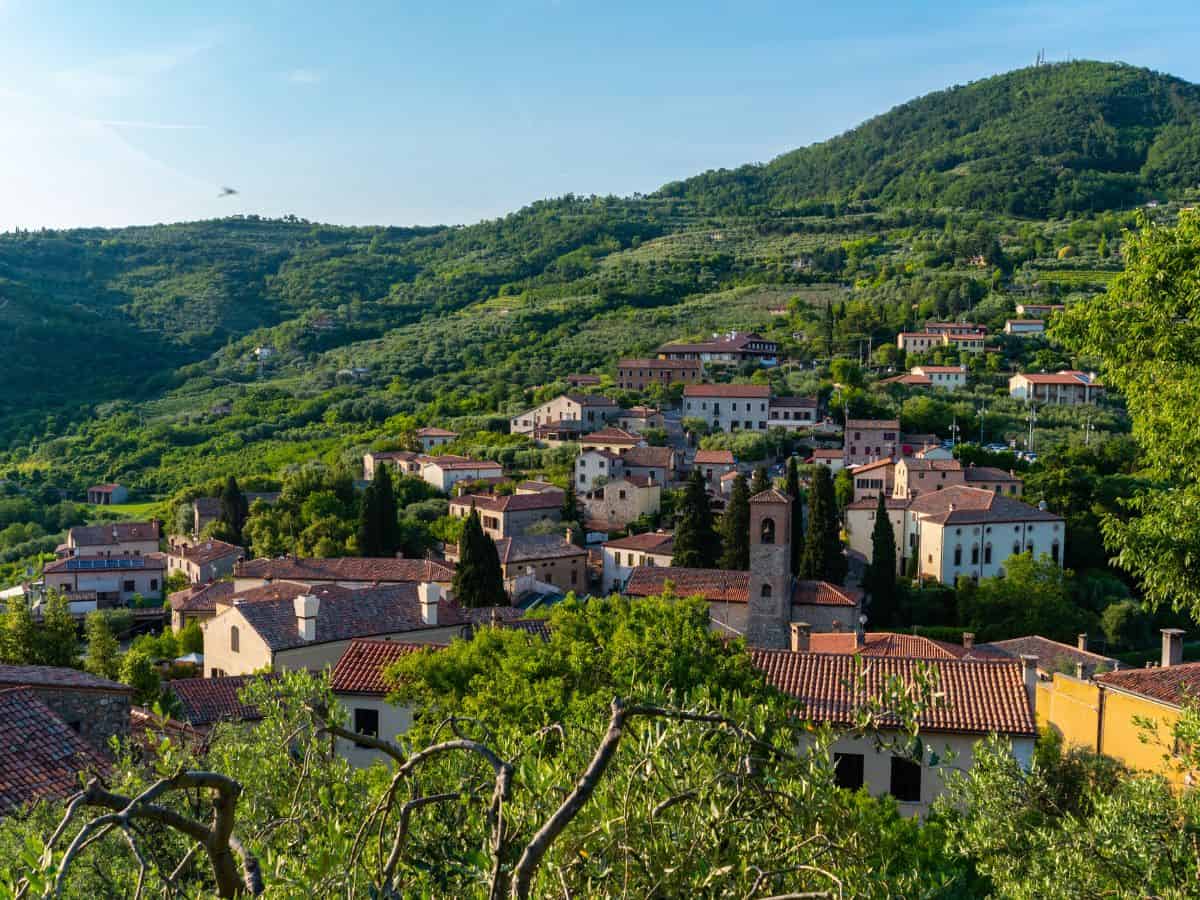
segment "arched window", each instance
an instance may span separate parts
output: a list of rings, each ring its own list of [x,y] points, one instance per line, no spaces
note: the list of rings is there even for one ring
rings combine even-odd
[[[230,631],[230,648],[231,652],[239,652],[239,630],[237,626],[231,626]]]
[[[1015,541],[1013,545],[1013,555],[1019,555],[1021,551],[1020,550],[1020,545],[1019,541]]]
[[[977,565],[979,561],[979,548],[977,544],[973,544],[971,548],[971,561],[973,565]]]
[[[1051,558],[1056,564],[1060,562],[1060,545],[1058,541],[1053,541],[1051,549]]]
[[[761,544],[771,544],[775,543],[775,524],[772,518],[767,517],[762,520],[761,527]]]
[[[956,566],[960,566],[962,563],[962,549],[961,545],[957,545],[954,551],[953,564]]]
[[[992,545],[989,543],[987,543],[984,548],[984,564],[992,564]]]
[[[760,597],[764,599],[770,598],[772,595],[772,588],[770,584],[764,583],[761,588],[760,593]]]

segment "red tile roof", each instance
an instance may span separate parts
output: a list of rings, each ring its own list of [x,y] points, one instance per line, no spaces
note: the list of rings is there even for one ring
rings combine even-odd
[[[991,655],[1018,658],[1023,655],[1037,657],[1039,669],[1052,670],[1062,665],[1073,666],[1077,663],[1082,663],[1089,671],[1100,665],[1116,670],[1118,664],[1116,660],[1088,651],[1081,651],[1075,646],[1059,642],[1041,636],[1033,635],[976,645],[974,652],[982,651]]]
[[[940,491],[927,492],[910,501],[908,509],[916,513],[923,514],[925,521],[941,524],[966,524],[992,522],[1051,521],[1063,521],[1062,517],[990,490],[958,484],[950,486]]]
[[[837,586],[824,581],[798,580],[794,583],[792,605],[840,606],[847,607],[858,607],[863,595],[858,589]]]
[[[634,550],[646,552],[654,552],[673,543],[673,534],[668,532],[648,532],[640,534],[633,535],[608,541],[602,545],[607,548],[617,550]]]
[[[770,397],[770,387],[765,385],[745,384],[691,384],[684,387],[684,396],[691,397],[706,397],[729,398],[766,399]]]
[[[180,705],[180,719],[192,726],[209,726],[218,721],[252,721],[261,719],[262,715],[257,708],[240,702],[239,695],[242,690],[256,679],[277,677],[272,675],[252,676],[243,675],[202,678],[175,679],[164,682],[164,686],[176,696]]]
[[[127,685],[91,674],[80,670],[62,667],[27,665],[0,665],[0,687],[13,686],[25,686],[42,689],[56,689],[99,691],[132,694],[133,689]]]
[[[352,640],[332,671],[332,689],[337,694],[355,693],[360,694],[385,695],[391,689],[384,679],[383,670],[405,655],[428,648],[439,648],[443,645],[423,644],[370,639]]]
[[[931,386],[933,382],[929,376],[920,374],[907,373],[880,380],[879,384],[898,384],[914,386]]]
[[[868,632],[864,634],[862,644],[858,644],[858,635],[854,632],[811,634],[809,650],[814,653],[856,653],[864,656],[881,657],[940,659],[960,659],[967,655],[967,650],[960,645],[937,641],[917,635],[885,632]]]
[[[448,430],[435,427],[425,427],[417,430],[416,435],[419,437],[448,437],[452,438],[460,436],[458,432]]]
[[[858,419],[849,419],[845,424],[845,429],[876,430],[890,430],[899,431],[900,427],[899,420],[880,420]]]
[[[749,573],[744,571],[697,569],[677,567],[661,567],[639,566],[633,569],[624,591],[627,596],[655,596],[663,593],[667,579],[673,583],[675,595],[683,597],[698,596],[710,602],[747,602],[749,591]]]
[[[169,595],[169,599],[172,610],[185,613],[215,613],[218,600],[229,601],[234,595],[234,584],[230,580],[203,585],[194,585]]]
[[[854,712],[866,700],[883,695],[888,678],[896,677],[906,682],[913,680],[918,666],[927,667],[935,673],[941,701],[919,718],[925,731],[976,734],[996,733],[1028,737],[1037,734],[1024,683],[1022,667],[1019,662],[983,662],[942,659],[926,660],[885,656],[866,659],[850,654],[794,653],[788,651],[752,650],[753,661],[774,687],[801,701],[804,715],[814,721],[845,725],[853,724]]]
[[[0,689],[0,817],[37,801],[62,799],[81,789],[80,772],[88,771],[103,774],[109,770],[109,763],[28,688]]]
[[[218,540],[206,540],[187,545],[177,544],[168,551],[170,555],[181,558],[199,564],[203,564],[234,555],[245,556],[245,550],[238,546]]]
[[[134,541],[158,541],[162,535],[159,523],[153,522],[120,522],[87,526],[75,526],[68,531],[68,543],[74,546],[105,546]]]
[[[690,370],[700,368],[701,364],[700,360],[666,360],[653,358],[655,359],[622,359],[618,361],[618,368],[641,368],[667,370]]]
[[[695,464],[700,465],[735,465],[735,460],[732,451],[728,450],[698,450],[695,455]]]
[[[622,458],[626,467],[641,467],[670,468],[673,456],[673,450],[669,447],[641,446],[635,446],[626,451]]]
[[[509,565],[525,561],[564,558],[581,555],[586,556],[587,551],[570,543],[558,536],[521,536],[496,540],[497,549],[502,565]]]
[[[643,438],[625,430],[614,427],[607,427],[580,437],[580,443],[585,445],[589,443],[620,444],[628,444],[632,447],[642,442]]]
[[[897,462],[891,457],[887,457],[872,463],[858,465],[851,468],[851,472],[855,476],[881,468],[888,468],[894,466]]]
[[[267,578],[305,582],[341,581],[370,583],[407,582],[448,582],[452,579],[454,568],[451,564],[434,560],[378,557],[295,558],[286,557],[274,559],[264,558],[242,561],[235,566],[235,576],[246,578]]]
[[[491,470],[502,472],[502,466],[497,462],[485,460],[475,460],[466,458],[449,456],[439,456],[424,460],[425,465],[436,466],[444,471],[462,470],[467,469]]]
[[[1186,699],[1200,697],[1200,663],[1187,663],[1166,667],[1133,669],[1104,673],[1095,678],[1104,686],[1129,692],[1176,706],[1181,706]]]
[[[841,459],[844,455],[844,450],[835,448],[831,449],[825,448],[818,448],[811,451],[810,459]]]
[[[537,493],[505,495],[485,494],[465,494],[450,500],[450,506],[469,508],[473,506],[482,511],[502,513],[521,511],[558,509],[562,507],[564,491],[546,491]]]
[[[790,504],[790,499],[784,494],[776,488],[769,488],[756,494],[749,498],[749,503],[765,503]]]
[[[1069,370],[1056,373],[1020,373],[1020,377],[1022,377],[1032,384],[1059,385],[1067,385],[1099,387],[1103,386],[1100,382],[1095,380],[1087,373],[1079,371]]]

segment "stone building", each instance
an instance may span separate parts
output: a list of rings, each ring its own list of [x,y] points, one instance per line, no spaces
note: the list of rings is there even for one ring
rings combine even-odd
[[[0,689],[25,687],[93,747],[108,755],[110,737],[125,738],[129,735],[133,689],[129,686],[74,669],[44,666],[0,665]]]
[[[747,639],[752,646],[770,648],[788,647],[791,616],[791,588],[790,551],[791,499],[777,490],[769,489],[750,498],[750,549],[749,616]]]

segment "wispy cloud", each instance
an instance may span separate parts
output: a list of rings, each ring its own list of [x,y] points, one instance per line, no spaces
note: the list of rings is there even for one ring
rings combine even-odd
[[[324,81],[325,77],[324,73],[310,68],[298,68],[293,69],[286,73],[286,80],[291,83],[301,85],[313,85],[318,84]]]
[[[192,43],[158,50],[125,53],[88,64],[58,71],[53,76],[53,83],[66,94],[82,99],[113,98],[126,97],[143,89],[152,79],[162,76],[213,46],[212,40],[200,40]]]
[[[169,123],[132,120],[96,119],[86,120],[90,123],[107,127],[149,130],[201,130],[207,126],[183,123]]]

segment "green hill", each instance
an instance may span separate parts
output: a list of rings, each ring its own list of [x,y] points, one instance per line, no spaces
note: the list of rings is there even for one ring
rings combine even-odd
[[[1075,62],[1023,69],[925,96],[904,104],[833,139],[782,155],[768,164],[714,171],[663,187],[661,195],[691,199],[714,211],[747,211],[758,207],[793,208],[820,202],[874,201],[885,204],[967,207],[1027,216],[1042,216],[1116,208],[1200,186],[1200,86],[1141,68],[1097,62]]]

